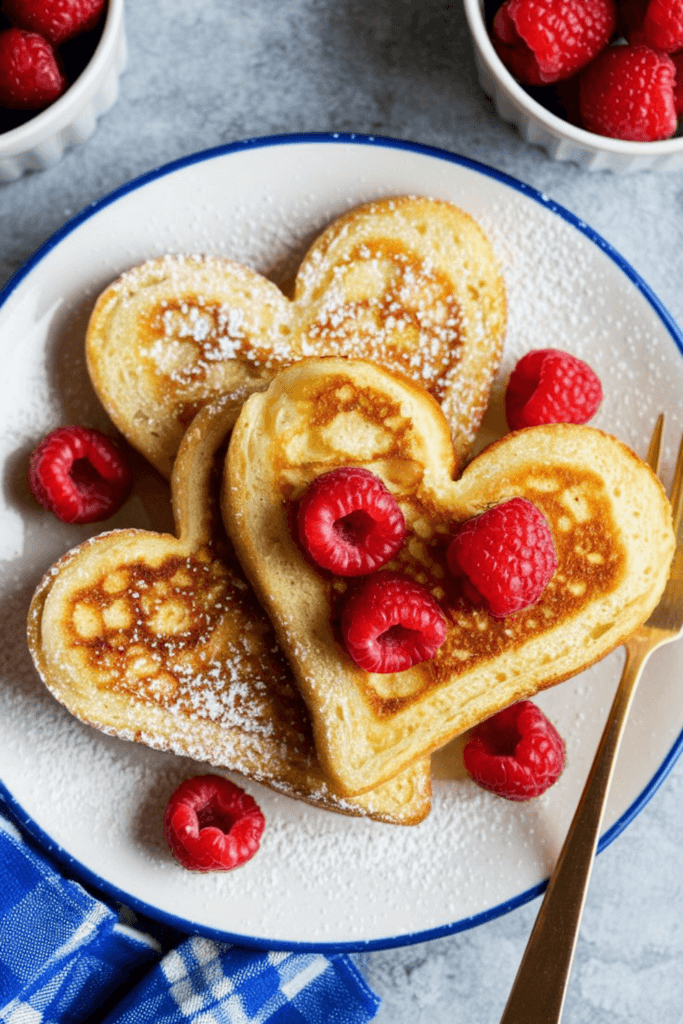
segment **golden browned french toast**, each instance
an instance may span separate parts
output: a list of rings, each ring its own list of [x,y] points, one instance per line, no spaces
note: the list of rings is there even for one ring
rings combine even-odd
[[[325,808],[405,825],[420,822],[430,810],[430,778],[427,758],[366,795],[351,800],[338,794],[325,776],[316,757],[309,716],[267,619],[246,582],[222,526],[217,506],[218,473],[214,469],[216,455],[236,417],[230,401],[217,402],[198,413],[181,446],[172,479],[173,504],[179,537],[130,529],[107,532],[68,552],[46,575],[33,597],[28,620],[29,647],[41,677],[54,696],[78,718],[107,733],[227,768],[285,793]]]
[[[216,256],[167,255],[128,270],[101,294],[92,313],[86,337],[87,364],[94,388],[114,423],[134,446],[167,477],[185,429],[200,407],[219,394],[240,402],[251,392],[264,389],[276,371],[305,356],[338,355],[375,360],[422,383],[441,402],[452,429],[458,461],[464,458],[482,418],[501,355],[506,316],[504,286],[494,253],[483,232],[470,216],[450,203],[417,197],[400,197],[371,202],[334,221],[309,249],[299,269],[291,302],[272,282],[236,262]]]
[[[532,427],[506,436],[473,459],[457,481],[453,479],[456,463],[449,426],[435,399],[412,381],[369,362],[330,358],[306,360],[280,372],[266,392],[250,396],[240,413],[228,449],[222,493],[223,518],[246,573],[271,620],[311,714],[317,751],[325,770],[345,793],[357,794],[374,787],[499,709],[579,672],[615,648],[649,616],[664,587],[673,550],[670,507],[660,484],[650,469],[619,441],[593,428],[566,424]],[[298,501],[312,480],[333,468],[361,466],[379,477],[401,507],[408,531],[402,547],[385,567],[425,585],[437,600],[447,623],[446,638],[434,658],[392,675],[365,672],[352,661],[341,642],[337,623],[350,580],[320,570],[300,551],[291,526]],[[499,619],[466,599],[447,569],[446,550],[455,526],[512,497],[525,497],[540,509],[549,524],[558,558],[557,569],[536,605]]]

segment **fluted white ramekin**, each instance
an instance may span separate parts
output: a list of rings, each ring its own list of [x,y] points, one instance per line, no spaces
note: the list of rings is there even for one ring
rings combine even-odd
[[[124,28],[124,0],[109,0],[101,38],[90,61],[76,80],[59,99],[20,126],[0,134],[0,183],[12,181],[28,170],[42,170],[58,162],[67,147],[85,141],[94,131],[98,118],[112,106],[118,95],[119,77],[126,63],[126,44]]]
[[[526,141],[542,147],[554,160],[574,162],[586,170],[597,171],[606,170],[621,174],[645,170],[670,171],[683,169],[683,136],[661,141],[641,143],[608,138],[594,134],[572,124],[553,114],[530,96],[506,68],[496,53],[488,33],[483,12],[483,0],[464,0],[465,13],[473,39],[479,79],[483,91],[491,98],[500,117],[515,126]]]

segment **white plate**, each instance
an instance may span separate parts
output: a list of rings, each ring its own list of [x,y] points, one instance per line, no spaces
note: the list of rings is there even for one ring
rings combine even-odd
[[[253,945],[357,949],[413,942],[470,927],[538,894],[557,855],[590,764],[623,661],[622,651],[538,699],[568,742],[567,768],[555,788],[529,805],[512,804],[480,791],[459,773],[457,751],[438,757],[436,781],[432,814],[419,827],[404,829],[326,813],[250,785],[268,819],[260,854],[237,872],[204,876],[186,872],[169,856],[161,832],[162,807],[177,782],[200,766],[100,734],[76,721],[49,696],[34,671],[24,643],[25,614],[33,588],[55,558],[99,528],[65,527],[32,503],[25,486],[26,457],[42,434],[62,423],[82,422],[108,427],[87,380],[82,349],[84,326],[97,293],[125,268],[166,251],[224,253],[283,280],[312,237],[334,216],[370,198],[407,192],[443,197],[468,210],[484,227],[503,260],[508,288],[510,324],[500,382],[524,350],[553,345],[587,358],[605,383],[606,399],[595,421],[642,453],[660,407],[669,414],[663,476],[670,480],[674,442],[683,427],[683,339],[668,315],[631,268],[583,223],[518,181],[444,152],[390,140],[337,135],[285,137],[251,141],[192,156],[137,180],[77,216],[41,248],[0,295],[0,344],[4,366],[0,422],[4,485],[0,537],[0,604],[5,622],[1,675],[0,768],[5,798],[18,817],[79,877],[137,909],[190,930]],[[603,844],[614,838],[652,795],[683,747],[683,644],[656,652],[637,697],[608,806]],[[139,460],[137,495],[106,526],[169,527],[167,487]],[[498,383],[481,441],[505,430]]]

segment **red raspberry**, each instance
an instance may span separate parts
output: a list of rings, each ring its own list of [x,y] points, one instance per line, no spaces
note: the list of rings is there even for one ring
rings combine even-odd
[[[557,781],[564,767],[565,749],[563,740],[553,725],[532,701],[522,701],[507,708],[475,727],[464,749],[464,765],[474,781],[483,788],[509,800],[522,801],[539,796]]]
[[[644,45],[617,45],[607,49],[582,73],[579,86],[579,99],[582,122],[586,129],[597,134],[620,139],[646,142],[668,138],[676,132],[677,120],[674,99],[675,66],[667,55],[658,53]]]
[[[265,826],[265,819],[255,800],[242,789],[227,779],[216,775],[208,774],[186,780],[175,791],[168,802],[163,819],[163,830],[172,853],[186,869],[203,872],[231,870],[251,859],[258,850]]]
[[[529,85],[545,85],[571,77],[589,63],[608,43],[616,25],[616,6],[614,0],[505,0],[493,19],[493,43],[500,58],[518,80]]]
[[[536,603],[557,567],[557,558],[552,536],[547,521],[538,508],[526,499],[517,497],[503,503],[464,523],[458,530],[450,544],[447,553],[448,566],[453,576],[465,576],[464,590],[467,597],[477,603],[485,603],[493,617],[503,617]]]
[[[315,479],[302,498],[298,510],[298,529],[300,543],[308,555],[321,567],[343,576],[365,575],[385,564],[402,545],[405,535],[404,517],[396,501],[378,477],[358,466],[334,470]]]
[[[106,0],[4,0],[2,8],[13,24],[21,28],[39,33],[57,47],[67,40],[94,28],[99,21],[106,4]]]
[[[679,117],[683,117],[683,49],[678,53],[672,54],[671,59],[674,64],[675,68],[674,101],[676,112]]]
[[[642,24],[643,41],[655,50],[667,53],[671,53],[683,47],[683,0],[650,0]]]
[[[10,28],[0,32],[0,105],[15,110],[37,110],[47,106],[59,97],[67,87],[67,80],[61,69],[52,46],[41,35],[16,28]]]
[[[119,447],[108,437],[96,430],[79,426],[57,428],[45,437],[32,454],[29,465],[28,476],[29,487],[36,500],[64,522],[81,524],[100,521],[112,515],[126,500],[132,485],[132,474]]]
[[[342,611],[341,628],[347,650],[354,662],[367,671],[377,673],[391,673],[404,671],[416,664],[433,658],[446,637],[447,626],[439,605],[426,588],[408,578],[386,571],[369,577],[349,596]]]
[[[566,422],[575,423],[585,423],[594,415],[602,399],[602,388],[599,378],[586,363],[567,353],[552,349],[543,349],[530,352],[519,360],[510,376],[505,398],[507,422],[512,430],[541,424]]]

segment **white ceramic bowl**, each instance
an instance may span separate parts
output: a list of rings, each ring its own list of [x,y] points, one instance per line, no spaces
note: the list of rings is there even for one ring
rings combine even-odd
[[[466,15],[473,40],[480,84],[484,92],[492,99],[498,114],[502,119],[515,125],[525,140],[544,148],[553,159],[573,162],[588,170],[607,170],[622,174],[645,170],[670,171],[683,169],[683,137],[648,143],[626,141],[599,136],[575,126],[553,114],[530,96],[506,68],[496,53],[488,33],[483,12],[483,0],[463,0]]]
[[[124,0],[109,0],[102,36],[90,61],[75,81],[58,100],[23,124],[0,135],[0,183],[12,181],[28,170],[42,170],[58,162],[67,147],[85,141],[94,131],[98,118],[114,104],[118,94],[118,81],[126,61],[126,46],[124,30]]]

